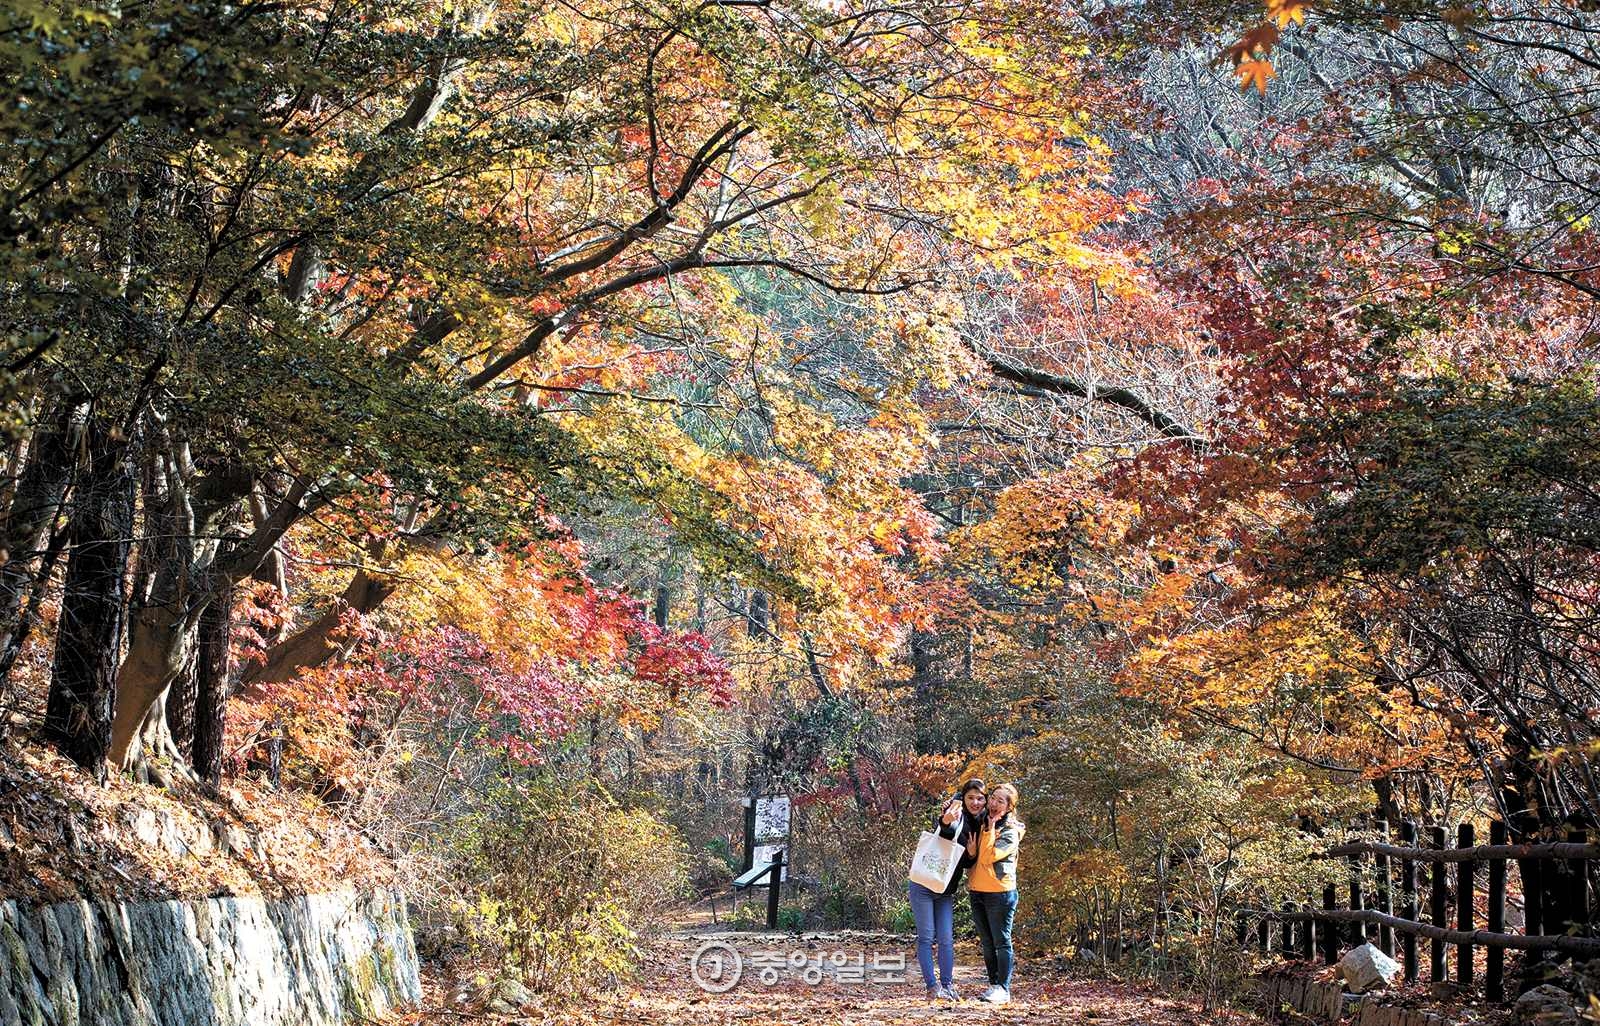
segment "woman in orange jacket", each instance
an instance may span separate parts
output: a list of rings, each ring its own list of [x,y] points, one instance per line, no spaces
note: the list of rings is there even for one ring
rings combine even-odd
[[[975,925],[981,945],[990,987],[979,999],[994,1004],[1008,1003],[1015,959],[1011,939],[1012,926],[1017,904],[1017,854],[1026,827],[1015,814],[1019,796],[1014,784],[1006,783],[993,788],[988,794],[986,815],[977,833],[969,838],[966,850],[976,859],[969,873],[969,896]]]

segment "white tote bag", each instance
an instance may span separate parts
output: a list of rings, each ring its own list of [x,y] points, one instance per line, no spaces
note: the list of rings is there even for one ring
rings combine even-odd
[[[933,832],[923,831],[920,836],[918,846],[913,857],[909,873],[909,879],[936,893],[942,893],[954,875],[964,851],[963,847],[953,840],[944,838]]]

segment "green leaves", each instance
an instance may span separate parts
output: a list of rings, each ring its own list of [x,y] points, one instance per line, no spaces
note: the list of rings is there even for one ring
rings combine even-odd
[[[1600,404],[1592,377],[1581,375],[1545,382],[1509,382],[1499,387],[1444,379],[1411,383],[1370,409],[1334,419],[1325,436],[1349,455],[1331,468],[1334,474],[1298,547],[1307,562],[1298,570],[1333,576],[1353,568],[1369,574],[1427,574],[1434,561],[1473,561],[1498,553],[1545,546],[1591,553],[1600,549]]]

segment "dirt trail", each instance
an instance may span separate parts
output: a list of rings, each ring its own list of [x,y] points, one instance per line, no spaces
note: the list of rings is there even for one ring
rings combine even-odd
[[[1202,1014],[1195,1004],[1140,987],[1078,977],[1053,964],[1019,964],[1012,1003],[996,1007],[975,1000],[984,987],[981,959],[975,945],[963,945],[958,952],[956,986],[966,997],[961,1002],[928,1002],[909,940],[893,935],[850,932],[795,935],[727,932],[700,929],[677,932],[651,943],[649,966],[639,979],[608,995],[576,1005],[551,994],[536,1013],[498,1020],[506,1023],[575,1024],[617,1023],[650,1026],[710,1026],[727,1022],[750,1026],[885,1026],[914,1023],[1028,1023],[1043,1026],[1253,1026],[1258,1020],[1227,1013]]]

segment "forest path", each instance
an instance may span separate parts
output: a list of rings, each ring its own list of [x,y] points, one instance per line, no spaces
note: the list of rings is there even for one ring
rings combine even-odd
[[[973,943],[959,946],[955,984],[965,997],[959,1002],[928,1002],[909,938],[889,934],[846,931],[800,934],[685,930],[652,941],[646,970],[634,981],[612,993],[581,1003],[563,1001],[559,995],[547,995],[539,1011],[490,1021],[560,1026],[610,1023],[646,1026],[706,1026],[730,1022],[746,1026],[896,1026],[914,1023],[1028,1023],[1043,1026],[1246,1026],[1258,1020],[1230,1013],[1201,1013],[1197,1004],[1143,987],[1076,976],[1055,963],[1020,963],[1011,1004],[995,1007],[975,1000],[983,989],[981,959]]]

